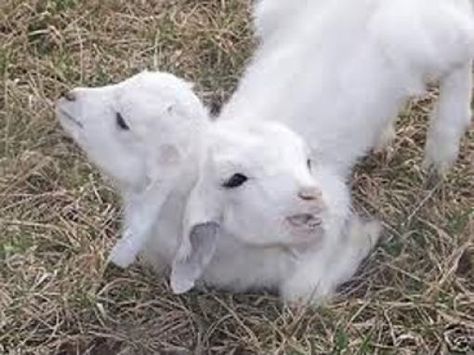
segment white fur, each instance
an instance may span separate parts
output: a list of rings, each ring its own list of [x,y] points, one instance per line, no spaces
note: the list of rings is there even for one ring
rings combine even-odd
[[[293,274],[282,284],[281,289],[283,297],[289,301],[303,303],[312,302],[316,299],[321,302],[331,296],[337,286],[346,281],[350,278],[378,241],[381,231],[381,225],[377,222],[362,222],[358,217],[353,217],[349,223],[344,237],[332,251],[326,253],[322,253],[316,257],[303,257],[299,262],[299,266]]]
[[[464,0],[303,0],[299,1],[281,0],[263,0],[258,2],[255,12],[255,26],[260,39],[260,45],[237,90],[221,114],[220,119],[241,118],[282,122],[303,136],[312,147],[315,159],[324,163],[337,164],[338,170],[346,175],[357,160],[380,142],[380,138],[391,124],[407,99],[424,91],[428,79],[440,79],[441,93],[427,138],[425,165],[434,165],[441,173],[449,168],[457,157],[459,141],[471,119],[470,103],[472,94],[471,63],[474,53],[474,20],[472,1]]]
[[[116,85],[92,89],[83,88],[72,91],[75,101],[60,100],[57,110],[62,124],[97,165],[117,182],[125,200],[125,237],[118,245],[122,249],[111,260],[125,266],[132,261],[136,252],[142,250],[143,257],[159,271],[171,268],[171,286],[176,293],[185,292],[198,283],[236,291],[267,288],[278,290],[286,300],[318,302],[354,273],[360,261],[371,250],[367,246],[378,237],[371,224],[363,224],[350,212],[350,194],[343,180],[330,166],[308,161],[310,149],[301,137],[281,124],[270,121],[233,120],[209,122],[205,111],[188,86],[179,79],[169,75],[145,72]],[[232,188],[223,186],[236,174],[243,174],[249,178],[240,186]],[[124,131],[117,126],[115,114],[120,111],[131,129]],[[170,155],[181,159],[163,159],[163,146],[168,154],[171,146],[175,151]],[[348,256],[340,261],[339,253]],[[314,261],[318,268],[313,271]]]

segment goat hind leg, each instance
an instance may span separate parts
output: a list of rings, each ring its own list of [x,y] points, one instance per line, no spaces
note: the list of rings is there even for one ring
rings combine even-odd
[[[470,62],[454,70],[443,78],[440,83],[440,94],[438,102],[432,115],[425,148],[425,158],[422,166],[426,169],[433,167],[440,175],[444,175],[454,163],[458,156],[460,141],[471,121],[472,80],[472,62]]]

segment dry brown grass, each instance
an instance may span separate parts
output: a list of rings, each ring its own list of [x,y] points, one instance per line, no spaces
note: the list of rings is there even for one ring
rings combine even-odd
[[[216,292],[203,294],[193,293],[178,297],[171,294],[165,282],[139,266],[123,272],[107,267],[104,260],[116,238],[120,212],[115,195],[70,141],[66,140],[54,119],[51,103],[63,89],[81,84],[97,84],[120,80],[146,67],[169,70],[197,82],[199,91],[206,102],[219,104],[231,91],[251,47],[251,34],[248,28],[248,0],[135,0],[131,1],[93,0],[3,0],[0,5],[0,284],[0,354],[43,354],[260,353],[287,354],[424,353],[465,352],[474,346],[474,215],[474,145],[473,132],[464,140],[461,160],[443,183],[429,184],[419,169],[430,97],[412,104],[402,116],[398,138],[390,155],[369,156],[354,175],[354,190],[358,207],[383,219],[386,226],[383,241],[367,262],[359,277],[341,290],[341,295],[330,304],[317,310],[289,310],[270,295],[234,295]]]

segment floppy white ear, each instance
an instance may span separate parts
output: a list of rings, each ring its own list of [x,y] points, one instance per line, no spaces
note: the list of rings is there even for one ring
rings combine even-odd
[[[174,293],[178,294],[186,292],[193,288],[195,283],[200,277],[211,260],[214,254],[220,230],[220,220],[221,214],[220,210],[222,206],[220,193],[211,184],[209,179],[200,179],[192,191],[188,200],[185,213],[183,233],[181,242],[172,265],[170,284]]]
[[[183,155],[176,144],[161,144],[158,146],[152,143],[147,145],[147,150],[145,160],[146,176],[148,181],[147,183],[149,188],[154,185],[157,181],[164,179],[171,179],[173,174],[176,174],[182,166],[183,160]]]

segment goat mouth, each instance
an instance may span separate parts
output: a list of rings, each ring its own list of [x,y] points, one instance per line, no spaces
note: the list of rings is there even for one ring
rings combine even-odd
[[[83,128],[83,124],[74,117],[64,110],[60,109],[58,111],[60,115],[68,121],[74,124],[80,128],[82,129]]]
[[[322,219],[312,214],[306,213],[301,213],[303,214],[298,214],[288,217],[287,216],[287,220],[291,226],[299,228],[306,228],[313,229],[320,226],[322,223]]]

